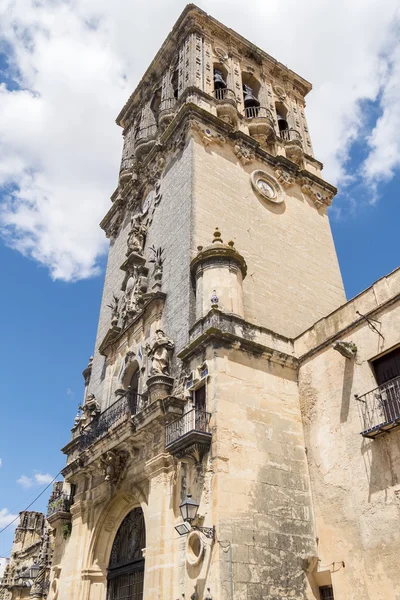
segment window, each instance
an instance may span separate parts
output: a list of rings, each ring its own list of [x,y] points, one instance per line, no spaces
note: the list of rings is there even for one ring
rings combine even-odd
[[[373,361],[372,363],[375,374],[376,379],[378,386],[380,386],[393,379],[400,376],[400,347],[392,351]]]
[[[320,596],[320,600],[334,600],[333,587],[331,586],[323,586],[319,588]]]
[[[259,111],[260,103],[258,98],[260,91],[261,86],[257,79],[253,75],[249,73],[242,73],[243,97],[244,104],[245,108],[246,118],[253,118],[258,115]]]
[[[275,107],[276,109],[277,119],[279,130],[280,132],[287,131],[288,131],[289,128],[287,120],[287,110],[283,103],[276,103]]]

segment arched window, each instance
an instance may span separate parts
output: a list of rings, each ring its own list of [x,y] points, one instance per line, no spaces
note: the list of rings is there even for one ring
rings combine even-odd
[[[144,569],[144,560],[142,551],[145,547],[145,525],[143,512],[141,508],[135,508],[126,517],[119,528],[114,541],[111,552],[108,571],[107,600],[143,600]]]
[[[171,84],[173,91],[173,95],[175,99],[178,99],[179,91],[179,74],[178,69],[175,69],[172,76],[171,80]]]
[[[243,72],[242,74],[243,98],[246,116],[250,118],[257,116],[260,103],[258,99],[261,86],[259,82],[251,73]]]
[[[216,99],[222,100],[225,96],[225,92],[227,89],[227,84],[228,74],[226,69],[222,64],[216,63],[218,64],[214,64],[213,74],[214,88],[214,94]]]
[[[289,128],[287,120],[287,109],[283,103],[276,103],[275,105],[277,117],[277,120],[280,133],[284,132],[289,130]],[[284,137],[284,135],[281,136]]]

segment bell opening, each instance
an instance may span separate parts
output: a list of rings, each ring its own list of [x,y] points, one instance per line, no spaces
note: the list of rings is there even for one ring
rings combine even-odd
[[[227,88],[227,72],[219,65],[215,65],[214,68],[213,76],[214,82],[214,90],[228,89]]]

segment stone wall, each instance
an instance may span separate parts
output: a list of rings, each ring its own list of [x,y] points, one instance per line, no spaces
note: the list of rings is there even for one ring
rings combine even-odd
[[[315,538],[308,473],[296,378],[296,371],[240,351],[219,349],[213,352],[212,371],[215,375],[214,385],[209,385],[208,410],[212,412],[213,437],[212,458],[215,477],[213,491],[213,505],[218,539],[232,541],[234,597],[238,599],[257,600],[261,598],[277,599],[293,597],[297,599],[309,597],[307,579],[303,570],[303,559],[315,552]],[[222,600],[229,598],[229,569],[225,558],[221,557],[221,587],[218,597]]]
[[[400,302],[398,297],[400,270],[381,280],[308,331],[296,341],[297,348],[312,350],[312,354],[303,360],[299,373],[299,386],[308,458],[310,468],[317,534],[319,539],[318,553],[320,569],[329,572],[334,588],[335,598],[382,600],[400,598],[400,577],[396,566],[399,547],[398,532],[400,517],[399,493],[400,489],[400,432],[396,430],[372,440],[360,436],[363,426],[361,412],[365,407],[355,399],[355,394],[361,395],[375,388],[377,384],[369,361],[400,343]],[[357,349],[356,359],[345,358],[332,348],[333,338],[340,333],[340,340],[356,343]],[[356,314],[357,309],[362,314],[368,313],[380,335]],[[319,349],[310,345],[311,340],[322,344]]]
[[[163,319],[167,335],[174,340],[178,352],[188,340],[189,313],[193,304],[191,279],[189,270],[190,248],[190,232],[192,177],[192,146],[190,141],[183,151],[168,165],[160,182],[160,191],[162,198],[154,213],[153,220],[148,233],[145,252],[146,256],[150,258],[149,247],[153,245],[164,249],[163,291],[167,296]],[[105,386],[106,370],[106,358],[99,353],[98,348],[110,327],[111,311],[107,305],[111,302],[113,293],[120,297],[120,288],[125,274],[120,268],[125,259],[127,237],[130,227],[130,215],[128,211],[117,238],[111,243],[109,253],[102,300],[101,305],[92,372],[89,388],[89,392],[94,393],[98,402],[104,407],[110,403],[111,398]],[[152,265],[148,264],[151,273]]]
[[[261,202],[253,191],[250,181],[250,173],[259,168],[275,176],[272,169],[256,160],[242,167],[229,144],[204,146],[196,143],[194,157],[194,189],[195,199],[194,228],[195,246],[210,244],[213,228],[219,225],[225,242],[233,238],[237,249],[244,257],[248,266],[248,274],[243,283],[245,319],[288,337],[296,336],[320,318],[336,308],[345,300],[343,286],[329,224],[326,208],[317,210],[313,204],[301,191],[297,183],[287,190],[284,206]]]

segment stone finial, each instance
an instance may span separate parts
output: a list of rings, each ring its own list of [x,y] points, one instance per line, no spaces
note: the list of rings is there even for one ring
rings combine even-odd
[[[213,242],[212,240],[213,245],[215,243],[223,243],[223,241],[221,237],[221,233],[218,227],[216,227],[213,235],[214,237]]]

